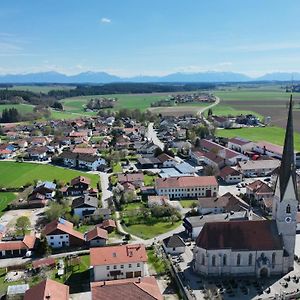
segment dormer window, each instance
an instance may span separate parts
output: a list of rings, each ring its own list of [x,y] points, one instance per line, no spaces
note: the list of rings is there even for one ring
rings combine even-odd
[[[286,213],[289,214],[291,213],[291,208],[289,204],[288,204],[286,208]]]

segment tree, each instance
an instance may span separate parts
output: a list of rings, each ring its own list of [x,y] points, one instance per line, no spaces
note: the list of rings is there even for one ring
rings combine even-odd
[[[48,243],[46,237],[43,235],[42,234],[40,240],[39,245],[36,249],[36,254],[39,256],[49,256],[51,253],[51,248]]]
[[[209,108],[208,113],[208,117],[211,117],[213,114],[213,112],[211,108]]]
[[[50,207],[45,212],[46,217],[49,222],[50,222],[61,217],[65,214],[65,209],[64,205],[57,203],[51,203]]]
[[[59,110],[63,110],[63,105],[59,102],[57,101],[53,103],[52,107],[55,109]]]
[[[29,230],[31,223],[30,225],[30,221],[28,217],[26,216],[22,216],[18,218],[16,222],[16,226],[17,232],[23,233],[21,234],[23,235],[27,234],[25,233]]]

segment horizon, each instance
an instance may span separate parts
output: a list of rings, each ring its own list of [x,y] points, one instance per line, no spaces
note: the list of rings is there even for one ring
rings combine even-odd
[[[168,0],[162,2],[157,0],[151,1],[129,0],[125,3],[119,0],[113,0],[109,2],[89,1],[88,5],[78,0],[66,0],[61,3],[46,0],[42,3],[32,0],[24,2],[13,0],[1,4],[0,21],[1,28],[0,37],[0,74],[23,74],[53,71],[69,75],[90,71],[95,72],[104,72],[122,77],[145,76],[163,76],[174,73],[225,72],[241,73],[253,78],[274,72],[291,73],[300,71],[300,43],[296,42],[300,37],[298,29],[300,22],[297,13],[300,8],[300,3],[295,0],[290,0],[288,4],[269,0],[263,2],[255,0],[249,4],[238,1],[215,0],[208,3],[191,0],[185,3]]]

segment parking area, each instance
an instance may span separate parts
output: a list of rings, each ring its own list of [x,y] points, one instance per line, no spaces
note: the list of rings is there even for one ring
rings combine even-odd
[[[299,279],[300,281],[300,267],[296,262],[294,271],[291,272],[283,277],[275,277],[263,279],[258,279],[254,277],[220,278],[207,278],[193,272],[192,269],[192,263],[193,255],[192,250],[194,245],[193,242],[191,246],[187,247],[185,253],[178,256],[173,256],[171,259],[183,284],[187,287],[189,293],[193,299],[264,299],[273,299],[288,294],[294,293],[300,290]]]

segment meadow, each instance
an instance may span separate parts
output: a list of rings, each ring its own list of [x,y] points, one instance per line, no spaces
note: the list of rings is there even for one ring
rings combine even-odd
[[[267,127],[253,127],[249,128],[231,129],[218,129],[216,135],[228,138],[237,137],[241,137],[255,142],[260,141],[265,141],[279,145],[283,145],[284,141],[285,129],[279,127],[273,126]],[[300,152],[300,134],[295,132],[294,139],[295,149]]]
[[[33,112],[34,106],[29,104],[0,104],[0,114],[2,113],[4,109],[8,109],[15,108],[21,113],[28,113]]]
[[[0,217],[2,216],[9,204],[15,200],[16,199],[16,195],[14,193],[8,192],[0,192]]]
[[[36,180],[40,180],[44,181],[47,180],[52,181],[55,179],[59,180],[65,183],[70,182],[71,179],[80,175],[90,178],[92,183],[92,186],[95,187],[99,181],[99,177],[96,175],[90,174],[83,172],[68,169],[54,166],[34,163],[26,163],[12,162],[0,161],[0,174],[2,175],[0,178],[0,187],[13,187],[17,188],[24,185],[28,183],[32,183]]]

